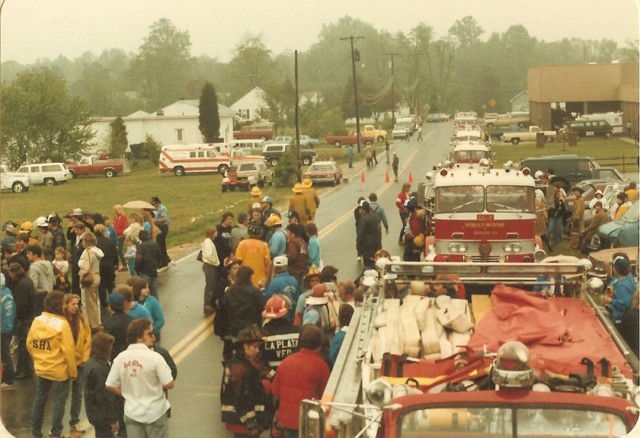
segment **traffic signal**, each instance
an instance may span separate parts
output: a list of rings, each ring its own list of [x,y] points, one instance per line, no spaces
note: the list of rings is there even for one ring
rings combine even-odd
[[[354,60],[357,62],[361,61],[360,60],[360,53],[358,49],[355,49],[354,52]]]

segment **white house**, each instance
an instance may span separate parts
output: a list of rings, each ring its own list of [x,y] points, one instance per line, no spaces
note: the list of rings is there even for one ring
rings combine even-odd
[[[250,120],[260,119],[259,112],[260,108],[267,108],[267,104],[264,98],[264,92],[260,87],[256,87],[250,91],[231,105],[231,108],[235,114],[243,119]]]
[[[199,100],[180,100],[151,114],[141,111],[137,111],[127,116],[122,117],[127,129],[129,145],[143,143],[147,135],[151,135],[155,140],[164,145],[169,144],[177,144],[202,143],[203,139],[199,127]],[[234,112],[228,107],[218,104],[220,123],[220,136],[225,143],[233,139],[233,122]],[[109,125],[116,117],[103,117],[95,119],[92,127],[96,133],[96,138],[100,140],[108,138],[109,132]]]
[[[527,90],[523,90],[511,99],[510,98],[511,111],[514,112],[524,111],[529,112],[529,99]]]

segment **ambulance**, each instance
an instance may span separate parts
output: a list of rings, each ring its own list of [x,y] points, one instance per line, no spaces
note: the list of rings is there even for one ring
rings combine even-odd
[[[222,175],[233,163],[245,161],[261,161],[265,159],[261,156],[246,155],[243,151],[221,144],[212,144],[186,144],[166,145],[161,148],[159,160],[159,170],[161,173],[172,172],[177,176],[182,176],[188,173],[205,173],[216,172]]]

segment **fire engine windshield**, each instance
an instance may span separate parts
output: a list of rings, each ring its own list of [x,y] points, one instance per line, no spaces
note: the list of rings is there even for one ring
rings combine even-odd
[[[525,186],[488,186],[486,190],[487,201],[487,212],[525,212],[527,213],[534,212],[534,188]]]
[[[436,214],[441,213],[451,213],[484,212],[484,187],[480,185],[470,185],[468,186],[448,186],[436,188],[435,205],[435,210]]]
[[[412,411],[400,417],[399,432],[397,436],[404,438],[422,437],[437,438],[476,438],[480,437],[493,438],[517,437],[546,438],[575,437],[605,438],[626,436],[628,432],[623,420],[613,414],[587,410],[565,409],[549,406],[549,408],[509,408],[503,407],[471,409],[459,408],[428,408]]]
[[[455,151],[453,157],[454,162],[479,162],[483,158],[490,158],[488,151],[481,151],[475,150],[471,151],[467,150],[461,150],[459,151]]]

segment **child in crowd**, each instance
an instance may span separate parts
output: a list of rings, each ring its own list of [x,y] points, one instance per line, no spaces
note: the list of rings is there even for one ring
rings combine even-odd
[[[137,275],[135,267],[137,249],[134,241],[132,237],[126,237],[125,242],[127,248],[124,257],[127,263],[131,276],[135,276]]]
[[[56,247],[54,251],[54,259],[52,263],[54,269],[55,279],[54,289],[64,292],[70,292],[71,288],[68,278],[69,266],[69,254],[67,250],[61,247]]]

